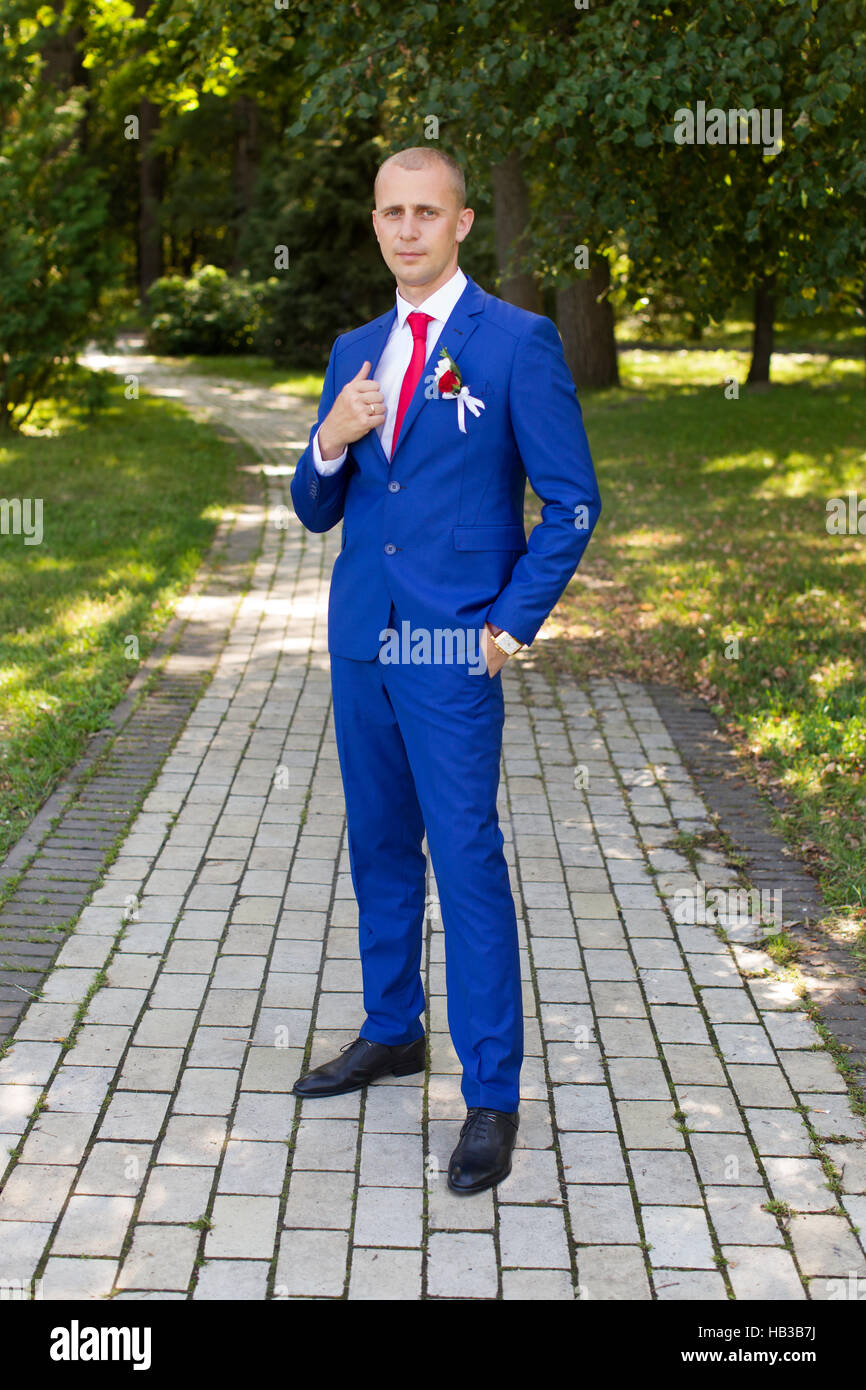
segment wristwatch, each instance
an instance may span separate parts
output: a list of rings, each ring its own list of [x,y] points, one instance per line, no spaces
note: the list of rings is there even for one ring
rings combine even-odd
[[[502,631],[496,635],[491,635],[491,639],[503,654],[509,657],[512,656],[525,645],[506,632]]]

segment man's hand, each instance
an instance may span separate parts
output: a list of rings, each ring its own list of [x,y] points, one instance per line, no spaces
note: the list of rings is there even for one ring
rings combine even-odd
[[[364,436],[369,430],[382,424],[385,418],[384,396],[375,379],[367,379],[372,363],[365,361],[357,375],[344,386],[337,397],[332,408],[319,430],[318,441],[323,460],[337,458],[346,446]]]
[[[486,621],[483,636],[483,650],[489,678],[493,677],[509,659],[507,655],[498,648],[491,640],[491,635],[496,636],[503,630]]]

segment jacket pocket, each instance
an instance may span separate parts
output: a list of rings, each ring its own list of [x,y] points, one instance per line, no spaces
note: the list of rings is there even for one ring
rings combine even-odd
[[[526,549],[526,542],[523,526],[516,524],[503,525],[459,526],[452,528],[453,547],[458,550],[509,550],[522,551]]]

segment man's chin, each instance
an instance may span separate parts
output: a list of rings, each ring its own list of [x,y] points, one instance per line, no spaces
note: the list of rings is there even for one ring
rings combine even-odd
[[[405,259],[397,256],[392,267],[392,272],[404,281],[422,284],[429,280],[436,278],[436,274],[427,257],[423,257],[416,259]]]

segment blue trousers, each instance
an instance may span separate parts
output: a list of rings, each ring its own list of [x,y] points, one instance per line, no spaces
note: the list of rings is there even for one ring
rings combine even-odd
[[[448,1021],[451,1037],[462,1068],[462,1093],[466,1104],[513,1112],[519,1105],[519,1076],[523,1055],[523,1015],[516,916],[496,808],[504,712],[501,675],[473,674],[467,664],[389,664],[381,660],[360,661],[330,655],[336,739],[346,802],[351,875],[359,910],[359,941],[366,1017],[359,1036],[387,1044],[406,1043],[422,1036],[425,996],[420,972],[425,915],[426,860],[421,847],[425,831],[439,894],[445,941]],[[392,608],[391,625],[399,631],[401,620]]]

